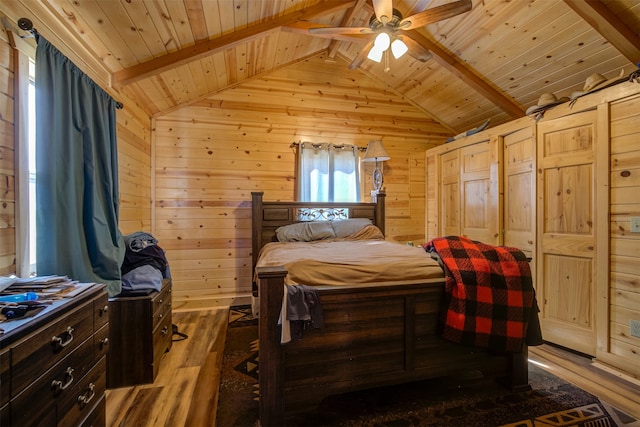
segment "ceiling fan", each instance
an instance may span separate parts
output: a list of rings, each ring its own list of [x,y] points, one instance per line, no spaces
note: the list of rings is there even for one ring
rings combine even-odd
[[[379,62],[385,57],[385,71],[389,70],[388,61],[389,49],[396,59],[408,53],[416,59],[423,62],[428,61],[432,56],[429,50],[411,38],[405,31],[423,27],[429,24],[443,20],[471,10],[472,6],[472,0],[459,0],[446,4],[428,9],[405,18],[397,9],[393,8],[392,0],[372,0],[374,12],[367,27],[331,27],[309,28],[309,34],[340,35],[372,35],[366,46],[360,51],[348,68],[353,69],[358,68],[366,58]]]

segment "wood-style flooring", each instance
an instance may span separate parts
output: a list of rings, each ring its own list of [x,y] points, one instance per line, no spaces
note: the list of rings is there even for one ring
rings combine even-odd
[[[228,308],[210,310],[173,313],[173,322],[179,326],[179,330],[189,336],[187,340],[174,342],[171,351],[164,356],[156,381],[152,384],[108,390],[107,395],[107,426],[136,427],[140,426],[203,427],[212,427],[216,425],[215,418],[222,357],[228,317]],[[630,380],[614,372],[599,368],[589,359],[549,345],[530,348],[530,361],[608,402],[612,405],[640,419],[640,381]]]

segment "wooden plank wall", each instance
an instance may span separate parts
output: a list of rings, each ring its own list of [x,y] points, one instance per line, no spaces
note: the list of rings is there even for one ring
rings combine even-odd
[[[13,53],[7,39],[6,34],[3,30],[0,34],[0,275],[8,275],[16,272],[15,221],[15,190],[14,185],[15,181],[14,158],[14,71]]]
[[[117,111],[118,160],[119,174],[120,208],[119,226],[122,233],[127,234],[137,231],[151,231],[151,121],[147,114],[134,103],[125,97],[113,95],[124,104],[124,108]]]
[[[611,103],[610,113],[611,117],[611,170],[610,183],[611,187],[610,224],[611,269],[610,286],[610,352],[621,359],[615,364],[619,366],[624,365],[636,378],[640,378],[640,338],[630,335],[630,320],[640,321],[640,238],[640,234],[630,232],[630,217],[640,217],[640,95]]]
[[[293,200],[295,184],[295,156],[290,144],[300,141],[346,143],[366,147],[369,140],[381,138],[392,159],[384,164],[385,185],[387,192],[387,240],[422,243],[424,236],[425,191],[424,186],[424,153],[426,149],[443,142],[449,132],[388,88],[382,87],[358,71],[349,71],[345,61],[327,62],[319,56],[248,81],[189,106],[155,119],[154,136],[155,156],[154,233],[167,253],[172,272],[174,288],[174,309],[188,309],[234,303],[236,296],[249,296],[251,280],[251,231],[250,204],[252,191],[265,191],[265,200]],[[370,189],[371,163],[365,167],[365,189]]]

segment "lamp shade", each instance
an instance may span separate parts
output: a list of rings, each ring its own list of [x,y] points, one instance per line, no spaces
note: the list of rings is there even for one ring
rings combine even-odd
[[[408,51],[408,47],[407,46],[402,40],[398,39],[395,39],[391,45],[391,48],[393,56],[397,59],[401,57]]]
[[[390,35],[385,32],[380,32],[376,37],[374,41],[374,47],[380,50],[380,51],[384,51],[389,48],[391,41]]]
[[[390,159],[390,157],[386,151],[383,145],[381,140],[373,140],[368,143],[368,145],[362,162],[370,162],[385,161]]]
[[[368,54],[367,58],[376,62],[381,62],[383,55],[384,51],[380,50],[375,46],[373,47],[372,47]]]

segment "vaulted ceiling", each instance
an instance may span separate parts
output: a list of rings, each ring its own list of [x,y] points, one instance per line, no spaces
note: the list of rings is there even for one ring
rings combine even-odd
[[[95,79],[134,100],[151,115],[161,115],[307,58],[320,56],[323,61],[344,63],[346,67],[366,45],[367,39],[358,34],[335,37],[309,34],[308,28],[326,26],[367,26],[374,11],[370,0],[337,1],[292,0],[9,0],[0,7],[5,16],[4,24],[10,27],[21,17],[30,18],[36,30],[81,66]],[[358,70],[411,103],[455,133],[475,127],[487,119],[494,125],[524,116],[526,108],[535,104],[543,91],[565,96],[582,88],[587,77],[596,72],[609,77],[634,71],[640,59],[640,2],[632,0],[472,0],[472,9],[468,12],[410,31],[411,37],[432,52],[432,58],[423,63],[406,54],[400,59],[390,58],[387,72],[384,64],[365,60]],[[452,0],[393,0],[393,6],[406,16],[448,3]]]

